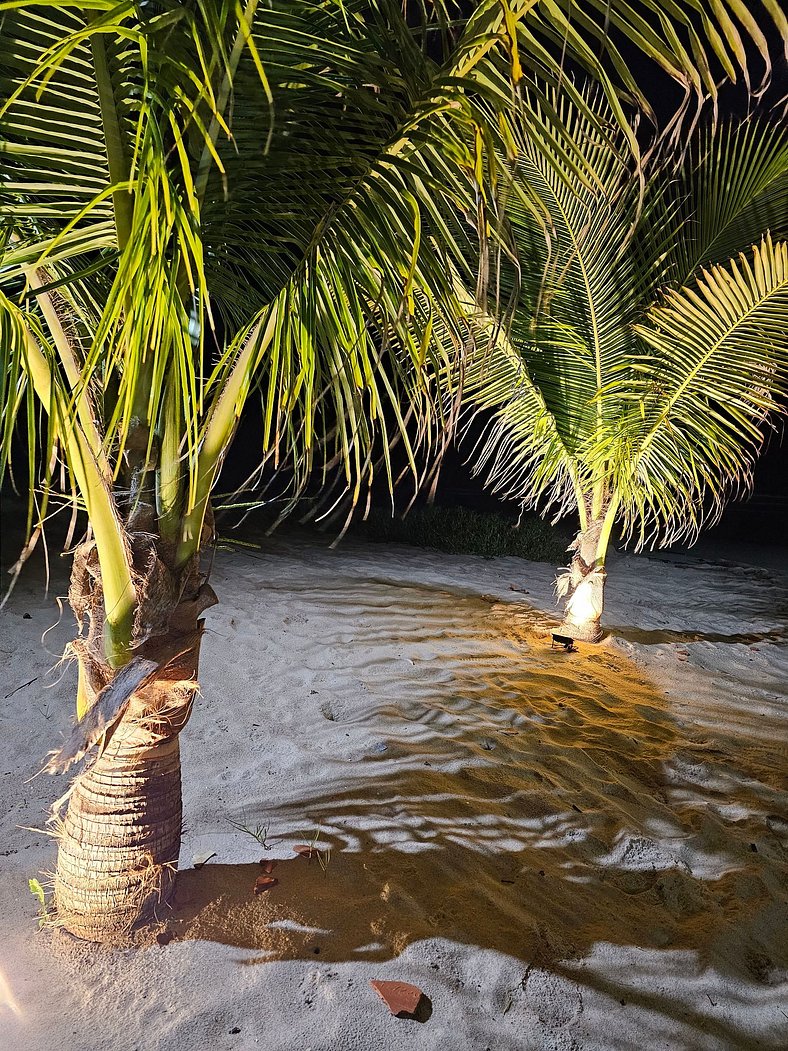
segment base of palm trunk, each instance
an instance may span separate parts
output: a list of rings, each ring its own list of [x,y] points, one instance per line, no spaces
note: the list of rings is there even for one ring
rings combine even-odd
[[[71,649],[79,663],[78,710],[79,720],[63,749],[53,756],[48,768],[60,773],[87,756],[88,765],[54,809],[52,821],[59,844],[54,900],[57,924],[78,937],[94,941],[124,941],[135,927],[166,918],[167,906],[174,893],[182,830],[182,808],[179,734],[187,722],[199,688],[197,678],[204,611],[217,601],[214,593],[200,572],[198,554],[176,574],[160,559],[156,540],[147,533],[129,533],[137,579],[134,656],[117,671],[105,661],[105,604],[96,544],[88,540],[75,553],[69,598],[81,630]],[[66,816],[60,817],[59,806],[68,798]],[[83,633],[85,616],[89,629]]]
[[[554,631],[554,635],[570,638],[576,641],[581,641],[591,643],[597,643],[601,641],[604,635],[599,622],[592,622],[585,624],[577,624],[570,622],[564,622]]]
[[[163,918],[174,890],[181,836],[182,814],[179,744],[177,736],[140,748],[112,739],[92,768],[80,777],[74,786],[61,830],[55,889],[57,923],[77,937],[95,941],[123,940],[135,926]]]
[[[606,573],[604,566],[597,563],[597,544],[601,524],[598,520],[585,532],[579,534],[574,544],[575,554],[566,575],[568,587],[561,593],[569,592],[564,611],[564,620],[554,634],[578,641],[597,643],[603,638],[601,619],[603,614]]]

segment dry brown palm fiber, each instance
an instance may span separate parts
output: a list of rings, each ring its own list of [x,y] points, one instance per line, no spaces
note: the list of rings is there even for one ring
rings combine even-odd
[[[133,693],[153,677],[159,666],[156,662],[142,657],[136,657],[119,670],[109,683],[99,693],[95,702],[80,722],[75,725],[68,739],[59,751],[53,754],[46,765],[45,770],[51,773],[62,773],[82,757],[123,714]]]

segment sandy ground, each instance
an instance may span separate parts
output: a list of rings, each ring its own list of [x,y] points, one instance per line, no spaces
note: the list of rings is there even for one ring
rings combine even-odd
[[[509,559],[485,560],[411,549],[345,544],[336,551],[279,537],[262,551],[219,552],[212,580],[223,604],[209,612],[203,655],[203,696],[183,737],[186,829],[170,944],[136,949],[95,949],[56,933],[39,932],[28,879],[54,867],[54,843],[39,831],[47,805],[66,788],[62,778],[32,777],[68,725],[73,706],[73,669],[49,673],[72,629],[68,615],[41,639],[57,617],[35,574],[22,581],[2,617],[0,707],[0,1048],[30,1051],[202,1051],[206,1048],[277,1051],[528,1051],[532,1050],[788,1048],[788,809],[786,805],[786,722],[788,579],[781,571],[727,563],[619,557],[611,567],[607,621],[614,635],[603,646],[567,656],[544,641],[555,616],[549,566]],[[407,980],[422,987],[432,1002],[427,1022],[391,1018],[368,984],[371,978]],[[252,889],[261,858],[279,860],[277,888],[255,899]],[[324,864],[293,856],[292,846],[317,838]],[[265,847],[236,827],[260,828]],[[213,860],[195,870],[194,857],[211,852]],[[52,591],[66,592],[62,565]]]

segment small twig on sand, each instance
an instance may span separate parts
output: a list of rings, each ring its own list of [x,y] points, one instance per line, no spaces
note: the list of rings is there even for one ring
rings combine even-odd
[[[257,825],[254,829],[250,827],[237,822],[231,821],[229,822],[235,829],[248,835],[254,839],[266,850],[272,850],[272,845],[267,842],[270,826]]]

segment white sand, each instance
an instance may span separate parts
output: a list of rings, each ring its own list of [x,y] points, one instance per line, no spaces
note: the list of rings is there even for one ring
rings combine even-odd
[[[787,577],[757,568],[618,557],[611,569],[607,620],[618,639],[577,654],[550,651],[543,633],[554,623],[550,566],[346,543],[336,552],[279,537],[263,552],[219,553],[212,580],[223,604],[211,611],[203,650],[203,696],[183,737],[186,831],[173,940],[163,948],[94,949],[62,935],[38,932],[28,878],[54,866],[54,843],[22,826],[40,826],[64,779],[30,778],[67,727],[73,704],[73,669],[52,689],[43,689],[53,658],[40,644],[54,611],[38,580],[23,581],[3,615],[0,654],[0,1048],[24,1051],[527,1051],[527,1050],[788,1048]],[[426,1023],[391,1018],[369,986],[369,978],[401,979],[421,985],[433,1003]],[[278,859],[279,886],[258,898],[251,895],[260,857]],[[292,845],[312,840],[332,848],[326,871],[316,861],[292,860]],[[70,616],[43,639],[56,655],[71,633]],[[266,851],[232,825],[268,826]],[[217,856],[196,872],[193,856],[215,850]]]

